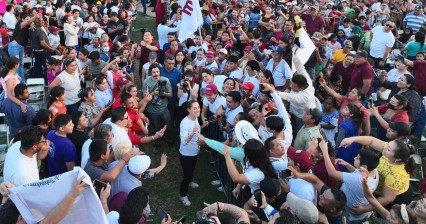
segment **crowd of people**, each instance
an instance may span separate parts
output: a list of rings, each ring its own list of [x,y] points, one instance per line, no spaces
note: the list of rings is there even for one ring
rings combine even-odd
[[[155,9],[157,30],[141,29],[142,40],[130,39],[138,3],[132,0],[72,1],[52,0],[41,2],[11,0],[0,4],[1,19],[0,38],[1,94],[0,112],[5,114],[13,144],[8,148],[0,191],[3,197],[0,209],[0,220],[5,223],[25,222],[21,211],[9,197],[10,189],[74,170],[80,166],[95,184],[91,186],[78,179],[59,205],[44,215],[40,223],[57,223],[63,220],[83,191],[95,187],[109,223],[145,223],[152,209],[149,204],[149,193],[141,183],[160,173],[171,159],[180,161],[182,177],[176,194],[184,206],[192,206],[188,191],[200,187],[193,177],[201,147],[210,153],[213,170],[223,169],[234,184],[228,184],[222,174],[211,182],[217,190],[243,204],[209,203],[195,215],[196,223],[426,223],[425,198],[415,196],[410,179],[423,177],[414,160],[417,152],[413,145],[420,142],[426,125],[426,26],[425,3],[420,0],[342,0],[255,1],[251,0],[226,1],[200,0],[203,25],[185,41],[177,40],[182,23],[182,6],[176,1],[150,0]],[[46,95],[49,100],[45,108],[34,109],[27,101],[32,95],[26,79],[43,78],[47,86]],[[144,144],[150,143],[157,152],[164,146],[176,147],[176,136],[172,133],[179,133],[179,158],[169,158],[163,153],[159,167],[150,168],[151,158],[145,154]],[[25,57],[34,57],[34,65],[28,69],[24,64]],[[170,223],[177,218],[168,216],[161,223]],[[146,15],[146,0],[142,0],[142,15]],[[421,194],[426,188],[420,184]]]

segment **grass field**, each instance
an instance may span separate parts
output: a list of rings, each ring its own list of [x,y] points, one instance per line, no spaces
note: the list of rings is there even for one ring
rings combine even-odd
[[[165,152],[168,156],[168,163],[165,169],[157,176],[150,180],[143,181],[143,186],[147,187],[150,191],[150,202],[152,213],[155,213],[157,205],[162,207],[171,215],[172,220],[176,220],[182,215],[187,215],[187,223],[191,223],[196,212],[204,207],[203,202],[225,201],[224,194],[219,192],[209,183],[214,179],[216,174],[210,171],[209,157],[209,153],[202,149],[199,156],[195,172],[195,181],[201,186],[197,189],[189,189],[189,198],[192,204],[188,207],[184,206],[179,199],[179,188],[182,177],[182,172],[178,156],[179,148],[179,134],[177,129],[173,136],[174,143],[172,147],[164,143],[159,150],[155,151],[152,144],[141,145],[140,148],[151,157],[151,168],[159,166],[160,160],[160,155]],[[151,31],[155,39],[157,39],[157,35],[155,23],[155,18],[147,16],[143,17],[138,17],[133,26],[137,30],[132,33],[131,37],[134,42],[140,42],[142,37],[139,28],[145,28]],[[154,223],[160,223],[156,215],[153,215]],[[137,80],[134,81],[140,86],[139,75],[135,75]]]

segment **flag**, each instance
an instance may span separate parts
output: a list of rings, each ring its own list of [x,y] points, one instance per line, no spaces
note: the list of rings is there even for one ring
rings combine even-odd
[[[305,29],[302,28],[300,33],[299,40],[300,44],[300,48],[296,51],[296,53],[300,59],[301,63],[304,65],[309,59],[312,53],[314,52],[315,48],[316,48],[311,39],[305,30]],[[295,73],[296,71],[296,67],[293,61],[292,66],[292,72]]]
[[[182,8],[182,13],[181,24],[178,38],[180,42],[182,42],[189,38],[192,34],[197,31],[199,27],[203,25],[203,21],[201,9],[198,0],[179,0],[179,4]]]
[[[88,186],[75,201],[72,207],[66,216],[61,222],[62,224],[85,223],[92,223],[107,224],[108,222],[101,203],[92,185],[92,182],[89,176],[79,167],[74,167],[74,170],[35,182],[19,186],[9,189],[10,198],[14,203],[22,216],[27,223],[37,223],[44,219],[52,209],[58,205],[71,191],[76,180],[82,176],[86,176],[83,180]]]

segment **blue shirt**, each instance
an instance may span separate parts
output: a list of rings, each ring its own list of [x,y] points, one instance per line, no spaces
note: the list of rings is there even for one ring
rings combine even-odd
[[[68,171],[66,164],[68,162],[74,162],[75,164],[76,158],[76,150],[74,145],[68,138],[57,135],[55,130],[51,130],[47,135],[46,139],[50,140],[51,142],[48,153],[47,158],[49,171],[51,176],[52,176],[64,173]]]
[[[174,68],[170,71],[168,72],[165,67],[164,65],[161,69],[161,76],[169,79],[172,89],[173,97],[169,98],[168,97],[169,104],[173,105],[176,104],[177,100],[177,93],[178,89],[177,84],[180,83],[181,78],[182,80],[182,75],[181,71],[176,68]]]
[[[1,103],[0,108],[0,112],[5,114],[8,121],[9,130],[9,134],[10,138],[14,138],[15,133],[25,126],[30,125],[31,125],[32,121],[32,119],[35,115],[36,113],[34,109],[29,105],[25,102],[24,102],[27,106],[27,110],[26,112],[22,112],[21,107],[13,102],[8,98],[7,98]]]

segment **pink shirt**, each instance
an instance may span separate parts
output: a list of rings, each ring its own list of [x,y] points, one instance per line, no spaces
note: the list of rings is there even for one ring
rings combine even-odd
[[[61,72],[62,70],[60,66],[58,66],[58,71],[54,74],[53,74],[51,69],[48,69],[47,72],[47,79],[49,84],[53,82],[57,75],[58,76]]]
[[[8,98],[7,91],[7,86],[6,84],[7,80],[11,79],[15,79],[15,81],[13,85],[13,89],[15,88],[17,84],[19,84],[21,80],[19,76],[15,74],[13,75],[8,75],[4,78],[0,78],[0,80],[5,96],[4,94],[5,99]],[[13,91],[12,92],[13,94]]]

